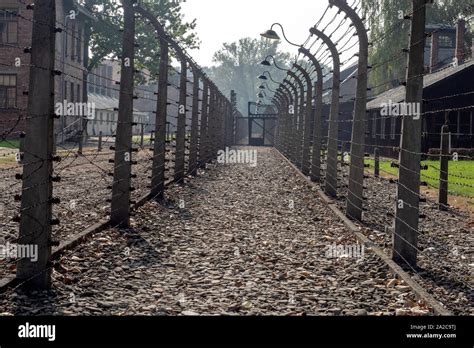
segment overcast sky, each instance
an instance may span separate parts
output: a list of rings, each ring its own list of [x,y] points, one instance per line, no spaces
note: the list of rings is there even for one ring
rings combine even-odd
[[[323,0],[197,0],[186,0],[182,5],[183,13],[187,21],[197,18],[197,26],[196,30],[202,43],[200,49],[189,52],[201,66],[213,66],[212,59],[213,54],[222,47],[223,42],[234,42],[244,37],[259,38],[259,34],[267,29],[275,22],[279,22],[284,26],[286,34],[289,40],[299,44],[303,43],[309,36],[309,28],[319,20],[327,7],[328,2]],[[321,28],[332,19],[337,11],[334,8],[327,13],[322,23]],[[297,48],[282,42],[281,49],[293,54],[297,53]],[[342,56],[342,61],[353,55],[356,47]],[[337,31],[341,35],[346,31],[347,23]],[[330,26],[326,32],[330,32],[336,26]],[[282,37],[280,28],[275,28],[278,33]],[[339,19],[332,24],[337,25]],[[344,18],[341,14],[339,18]],[[335,38],[340,37],[335,34]]]

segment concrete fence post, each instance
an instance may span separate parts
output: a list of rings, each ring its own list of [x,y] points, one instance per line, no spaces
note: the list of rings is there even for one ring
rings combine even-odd
[[[448,206],[448,193],[449,171],[449,125],[443,125],[441,132],[441,138],[440,161],[440,165],[439,188],[439,195],[438,204],[440,210],[447,210]]]
[[[51,285],[51,268],[49,263],[51,254],[52,208],[52,186],[54,129],[54,87],[55,47],[55,0],[35,2],[33,21],[29,91],[27,110],[26,136],[23,140],[23,180],[22,185],[20,227],[18,244],[37,246],[38,253],[36,262],[29,258],[23,258],[18,261],[16,276],[19,281],[24,282],[26,287],[37,289],[48,289]]]
[[[130,0],[124,0],[123,4],[124,16],[124,22],[123,43],[120,86],[118,121],[116,133],[114,167],[114,179],[112,187],[111,222],[112,226],[129,227],[130,211],[130,199],[132,164],[132,125],[133,121],[134,65],[135,47],[134,43],[135,31],[135,14],[133,8],[133,2]]]

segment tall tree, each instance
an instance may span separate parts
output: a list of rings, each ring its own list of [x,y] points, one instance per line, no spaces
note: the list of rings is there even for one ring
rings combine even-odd
[[[279,43],[266,39],[241,38],[238,42],[228,43],[224,43],[222,48],[214,54],[213,61],[217,65],[206,69],[208,73],[219,87],[226,95],[230,95],[230,91],[233,90],[237,93],[237,106],[242,113],[246,115],[247,105],[248,102],[257,100],[258,87],[263,81],[256,78],[266,70],[269,70],[274,80],[280,81],[285,77],[286,73],[277,69],[273,66],[264,66],[259,64],[269,55],[274,56],[277,63],[280,67],[288,68],[290,61],[290,55],[278,50]],[[273,90],[277,88],[277,85],[268,80],[268,86]],[[267,90],[266,95],[271,98],[272,93]],[[269,102],[269,98],[265,101]]]
[[[99,20],[91,22],[91,28],[86,33],[85,42],[89,44],[89,50],[91,54],[87,68],[89,72],[100,63],[106,57],[119,57],[121,53],[121,38],[122,34],[119,29],[123,27],[123,12],[121,8],[121,3],[115,0],[83,0],[79,2]],[[196,48],[199,43],[195,32],[196,20],[185,22],[182,15],[180,1],[170,0],[160,0],[152,1],[140,0],[140,4],[156,16],[164,26],[166,31],[185,48]],[[159,45],[154,28],[145,20],[136,21],[136,42],[138,46],[136,52],[136,68],[149,70],[151,76],[157,76],[159,64]]]

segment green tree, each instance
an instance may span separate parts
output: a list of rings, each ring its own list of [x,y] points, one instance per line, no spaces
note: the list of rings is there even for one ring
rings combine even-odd
[[[90,56],[86,67],[89,72],[104,59],[109,57],[116,58],[121,55],[122,35],[119,29],[123,27],[123,12],[120,3],[115,0],[82,0],[81,4],[96,17],[98,21],[92,21],[86,30],[85,41],[89,43]],[[185,22],[181,13],[181,6],[179,1],[167,0],[146,1],[140,0],[139,4],[157,16],[167,32],[186,49],[196,48],[199,43],[195,32],[196,20]],[[136,42],[138,46],[136,50],[136,69],[147,69],[151,76],[156,76],[159,68],[159,58],[160,48],[156,36],[156,32],[147,20],[136,20]],[[142,80],[146,77],[142,76]]]
[[[259,75],[268,70],[275,81],[280,81],[286,76],[286,72],[277,69],[273,66],[264,66],[259,64],[269,55],[274,56],[276,61],[279,66],[287,69],[290,63],[290,55],[278,50],[278,42],[262,38],[261,39],[243,38],[237,42],[229,43],[224,43],[221,49],[214,54],[213,60],[216,65],[205,70],[225,95],[230,95],[230,91],[233,90],[237,93],[237,106],[244,116],[247,112],[247,103],[250,101],[257,101],[258,88],[262,81],[258,79]],[[267,84],[273,90],[277,89],[277,85],[268,80]],[[272,93],[266,89],[266,96],[271,97]],[[264,102],[271,102],[268,98]]]

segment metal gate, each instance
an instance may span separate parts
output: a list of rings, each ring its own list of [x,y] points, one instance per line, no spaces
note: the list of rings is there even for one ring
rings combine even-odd
[[[254,102],[248,102],[248,117],[238,117],[236,127],[236,145],[262,146],[274,146],[277,117],[276,109],[274,105],[259,105]]]

